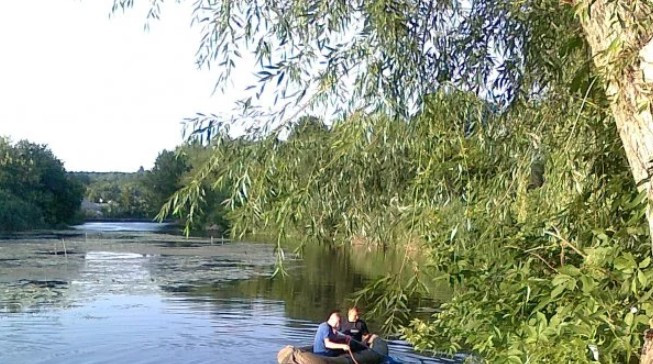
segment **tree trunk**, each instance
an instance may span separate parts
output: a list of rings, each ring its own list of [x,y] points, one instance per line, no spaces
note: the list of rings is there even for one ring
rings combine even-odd
[[[641,354],[640,360],[640,364],[653,364],[653,330],[649,329],[644,334],[644,342]]]
[[[574,2],[587,41],[591,48],[595,66],[605,82],[606,93],[610,100],[610,106],[633,175],[639,189],[647,194],[649,202],[647,214],[653,251],[653,186],[650,180],[653,162],[653,116],[652,112],[653,78],[653,44],[651,28],[651,6],[649,1],[635,0],[576,0]],[[639,364],[653,364],[653,330],[646,330]]]
[[[653,52],[651,8],[649,1],[635,0],[576,0],[575,4],[587,41],[591,48],[594,62],[606,84],[606,92],[610,100],[611,108],[626,154],[631,170],[639,190],[647,193],[650,203],[653,199],[653,186],[649,180],[652,172],[653,150],[653,116],[651,111],[653,83]],[[653,231],[653,213],[650,206],[646,211],[650,230]],[[653,233],[652,238],[652,253],[653,251]]]

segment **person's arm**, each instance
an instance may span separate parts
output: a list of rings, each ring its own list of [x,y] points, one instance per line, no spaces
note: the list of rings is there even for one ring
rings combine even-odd
[[[365,321],[361,320],[362,325],[361,326],[362,339],[364,344],[370,345],[376,336],[370,333],[366,324]]]
[[[365,334],[364,334],[362,338],[364,343],[365,344],[369,346],[373,341],[376,337],[376,335],[369,333]]]
[[[328,338],[325,338],[324,341],[325,347],[329,349],[349,351],[350,350],[350,346],[348,344],[344,343],[339,343],[332,341]]]

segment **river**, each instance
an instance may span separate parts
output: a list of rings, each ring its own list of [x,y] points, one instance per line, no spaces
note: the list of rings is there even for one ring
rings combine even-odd
[[[270,244],[225,241],[203,238],[186,238],[172,234],[166,225],[147,223],[88,223],[70,231],[35,233],[4,236],[0,241],[0,363],[25,364],[78,363],[276,363],[276,353],[285,345],[305,345],[311,342],[315,329],[330,308],[345,308],[352,293],[361,288],[376,272],[392,270],[397,258],[377,251],[332,250],[316,247],[307,248],[300,259],[289,259],[286,264],[290,275],[285,278],[270,279],[275,260]],[[404,341],[390,340],[390,355],[401,363],[460,363],[460,358],[432,358],[416,354]]]

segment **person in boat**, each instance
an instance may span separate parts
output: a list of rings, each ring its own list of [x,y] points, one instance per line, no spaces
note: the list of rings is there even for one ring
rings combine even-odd
[[[319,355],[333,357],[338,356],[342,354],[351,352],[351,349],[349,345],[350,337],[344,335],[339,332],[341,320],[340,311],[334,310],[328,314],[327,321],[319,324],[314,340],[313,349],[313,353]]]
[[[353,339],[351,347],[353,351],[357,351],[365,349],[372,343],[376,336],[370,333],[366,324],[365,321],[360,318],[360,310],[355,306],[349,309],[346,320],[341,325],[341,332],[346,335],[351,337]]]

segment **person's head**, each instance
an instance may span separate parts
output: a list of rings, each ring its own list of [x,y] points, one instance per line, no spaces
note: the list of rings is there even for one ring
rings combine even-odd
[[[337,330],[340,326],[341,319],[340,312],[339,310],[332,310],[327,317],[327,322],[330,326],[336,328]]]
[[[359,319],[360,315],[360,311],[359,310],[355,305],[348,310],[348,314],[347,318],[349,322],[355,322]]]

